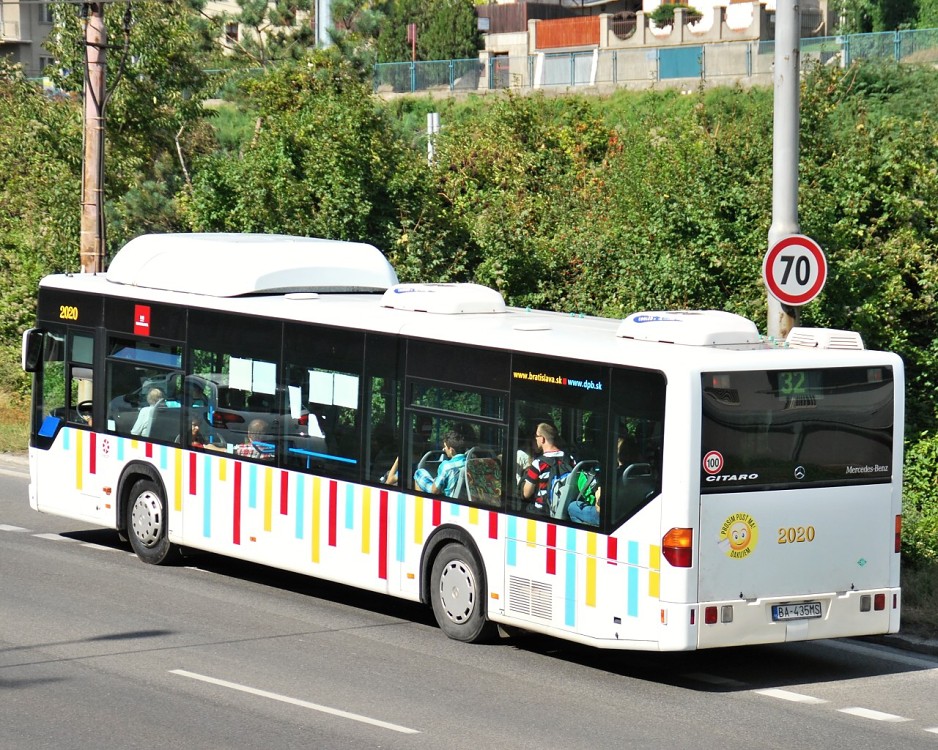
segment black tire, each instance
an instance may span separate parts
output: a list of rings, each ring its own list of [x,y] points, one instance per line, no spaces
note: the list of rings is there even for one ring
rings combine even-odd
[[[167,530],[167,516],[165,499],[158,485],[151,480],[139,480],[133,485],[127,502],[126,523],[126,532],[135,553],[145,563],[156,565],[164,564],[173,560],[176,556],[177,548],[169,542]]]
[[[496,631],[495,623],[487,622],[485,615],[485,587],[480,565],[474,554],[465,546],[459,543],[450,543],[443,548],[434,560],[431,572],[430,599],[435,618],[443,632],[451,639],[472,643],[484,642],[492,638]]]

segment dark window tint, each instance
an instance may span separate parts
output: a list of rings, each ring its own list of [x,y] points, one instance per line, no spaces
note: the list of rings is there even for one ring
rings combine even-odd
[[[703,419],[701,453],[701,491],[717,492],[769,486],[787,488],[891,481],[892,474],[893,394],[893,373],[889,367],[703,373],[702,377]]]

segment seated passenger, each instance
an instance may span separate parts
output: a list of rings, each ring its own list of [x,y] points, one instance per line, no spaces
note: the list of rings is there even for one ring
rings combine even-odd
[[[187,445],[191,448],[204,448],[210,450],[221,451],[225,450],[223,442],[220,437],[215,437],[214,441],[210,441],[203,433],[198,419],[191,420],[190,431],[187,437]],[[179,436],[176,440],[177,444],[183,442],[183,436]]]
[[[275,456],[273,444],[264,442],[268,425],[263,419],[255,419],[250,422],[246,442],[238,444],[234,446],[234,454],[243,457],[254,458],[264,460],[273,460]]]
[[[551,511],[551,500],[550,493],[553,475],[559,476],[571,471],[575,463],[571,457],[558,447],[559,433],[554,425],[547,423],[538,423],[535,435],[536,449],[541,455],[533,460],[526,470],[521,486],[521,493],[524,500],[529,501],[527,511],[539,515],[549,515]]]
[[[163,392],[158,388],[152,388],[147,395],[147,401],[148,405],[140,409],[136,420],[131,430],[131,434],[143,437],[148,437],[152,427],[155,412],[157,407],[163,400]]]
[[[415,474],[414,479],[416,487],[424,492],[455,497],[457,492],[460,476],[466,466],[466,458],[465,453],[466,441],[463,433],[455,428],[445,432],[443,439],[443,452],[446,458],[440,462],[435,480],[426,469],[418,469]]]
[[[600,510],[601,488],[598,484],[598,476],[581,470],[577,477],[578,497],[566,508],[571,521],[588,525],[598,526],[600,522]]]

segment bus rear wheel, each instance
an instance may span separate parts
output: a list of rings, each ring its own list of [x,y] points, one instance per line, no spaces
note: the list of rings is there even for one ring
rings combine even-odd
[[[495,625],[486,620],[484,602],[485,595],[481,567],[474,554],[464,544],[452,543],[443,548],[434,560],[431,573],[431,603],[435,618],[440,627],[450,639],[473,643],[489,640],[496,631]]]
[[[175,546],[169,542],[165,501],[157,484],[149,480],[140,480],[133,485],[130,493],[126,518],[126,532],[135,553],[145,563],[156,565],[164,564],[174,558]]]

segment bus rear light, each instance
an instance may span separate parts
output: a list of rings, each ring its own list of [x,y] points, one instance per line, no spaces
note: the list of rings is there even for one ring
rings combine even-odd
[[[901,549],[901,539],[902,519],[902,515],[895,515],[895,528],[894,551],[896,553],[900,553]]]
[[[716,624],[718,620],[718,611],[716,606],[707,606],[705,609],[705,623],[709,625]]]
[[[662,553],[666,560],[674,567],[682,567],[687,568],[691,567],[693,549],[692,540],[693,530],[689,528],[671,528],[662,539]]]
[[[724,605],[721,609],[721,623],[732,623],[734,615],[734,609],[732,605]]]
[[[867,612],[871,611],[872,599],[870,595],[862,595],[860,598],[860,612]]]
[[[893,596],[892,606],[893,610],[898,609],[898,595],[894,593]]]
[[[297,420],[297,424],[303,426],[308,425],[309,421],[309,414],[307,413],[301,415]]]
[[[885,593],[877,593],[874,597],[874,610],[881,611],[885,609]]]

